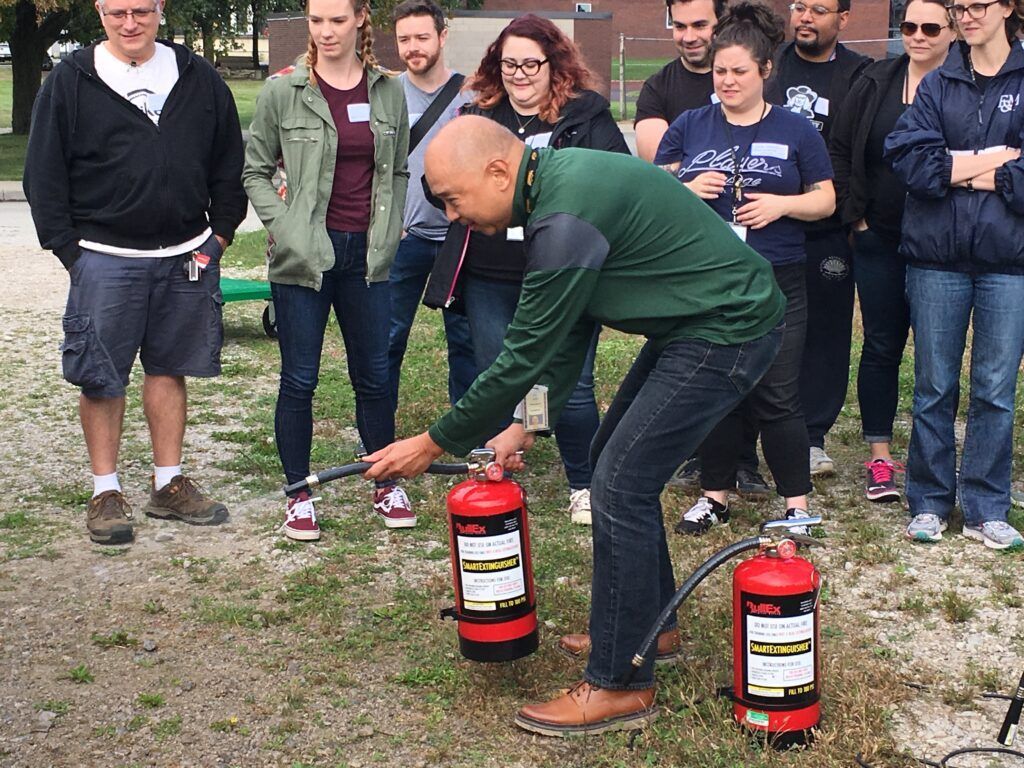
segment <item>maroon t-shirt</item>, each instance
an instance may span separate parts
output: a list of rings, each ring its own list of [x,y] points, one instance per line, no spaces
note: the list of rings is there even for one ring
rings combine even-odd
[[[338,135],[338,149],[332,191],[326,215],[326,228],[348,232],[366,232],[369,228],[374,157],[374,138],[370,128],[369,99],[367,81],[365,71],[359,85],[349,90],[335,89],[317,75],[317,82],[329,106]]]

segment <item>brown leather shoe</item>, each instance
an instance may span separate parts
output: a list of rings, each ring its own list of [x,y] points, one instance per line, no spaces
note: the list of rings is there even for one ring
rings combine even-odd
[[[175,518],[193,525],[206,525],[217,524],[225,519],[227,512],[225,505],[210,500],[193,480],[183,475],[177,475],[165,486],[158,491],[151,488],[150,500],[144,511],[149,516],[165,519]]]
[[[525,706],[516,714],[515,723],[525,730],[547,736],[561,737],[576,734],[598,734],[608,731],[640,728],[657,718],[659,711],[653,704],[655,687],[639,690],[615,690],[601,689],[583,680],[558,697],[546,703]]]
[[[108,490],[89,500],[87,507],[87,527],[91,541],[101,544],[119,544],[131,542],[133,538],[132,511],[124,496],[120,491]]]
[[[678,660],[681,650],[681,642],[678,627],[659,633],[657,640],[657,653],[655,660],[658,664],[672,663]],[[590,635],[585,633],[567,635],[560,638],[558,649],[572,658],[578,659],[589,653],[591,646]]]

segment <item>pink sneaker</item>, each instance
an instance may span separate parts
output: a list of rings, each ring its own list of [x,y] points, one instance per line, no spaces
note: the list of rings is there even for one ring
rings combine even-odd
[[[303,491],[288,500],[284,530],[286,536],[291,539],[301,541],[309,541],[320,540],[320,529],[316,519],[314,507],[314,502],[319,501],[320,497],[311,498],[307,491]]]
[[[405,492],[398,485],[375,489],[373,507],[374,511],[383,521],[387,528],[410,528],[416,526],[416,515],[412,512],[410,502]]]

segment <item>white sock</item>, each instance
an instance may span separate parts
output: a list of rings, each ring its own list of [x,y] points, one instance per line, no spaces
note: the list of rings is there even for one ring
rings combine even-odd
[[[183,473],[182,472],[181,464],[172,466],[162,467],[154,465],[154,490],[159,491],[171,482],[173,478]]]
[[[122,490],[116,470],[114,473],[103,475],[93,475],[94,491],[93,496],[94,498],[107,491],[114,490],[119,492]]]

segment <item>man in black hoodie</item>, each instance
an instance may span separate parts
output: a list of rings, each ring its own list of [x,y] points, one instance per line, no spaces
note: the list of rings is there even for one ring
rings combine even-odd
[[[846,232],[837,214],[826,219],[805,225],[807,261],[807,291],[808,309],[807,336],[800,378],[800,394],[810,441],[810,468],[812,477],[834,473],[834,463],[824,450],[825,436],[834,424],[845,401],[848,379],[854,294],[852,255]],[[799,0],[789,5],[794,40],[781,48],[776,56],[773,101],[792,111],[805,115],[819,131],[827,145],[832,117],[846,96],[852,83],[872,60],[838,44],[839,33],[848,25],[851,0]]]
[[[132,540],[131,508],[122,492],[116,470],[127,383],[137,353],[144,367],[143,403],[153,447],[154,473],[146,514],[207,525],[223,519],[226,507],[209,499],[181,469],[181,457],[187,402],[185,376],[218,376],[222,336],[219,258],[247,211],[241,180],[243,153],[239,121],[231,93],[211,66],[182,46],[155,41],[163,4],[149,0],[100,0],[96,6],[108,40],[76,52],[47,78],[34,106],[23,184],[42,247],[52,250],[70,272],[71,285],[64,319],[63,370],[65,379],[81,388],[79,410],[94,479],[94,495],[87,507],[87,526],[91,540],[108,545]]]

